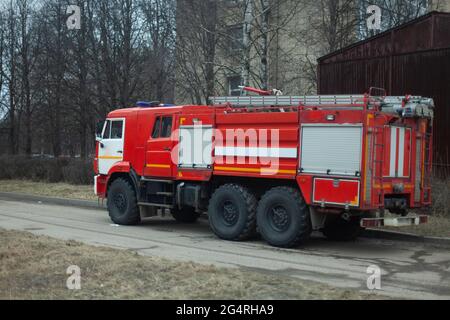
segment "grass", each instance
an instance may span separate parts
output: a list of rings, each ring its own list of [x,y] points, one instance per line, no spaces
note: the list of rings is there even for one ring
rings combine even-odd
[[[96,200],[97,198],[94,193],[93,186],[85,185],[73,185],[65,183],[34,182],[26,180],[0,180],[0,192],[12,192],[46,196],[51,197],[75,199],[88,200]]]
[[[380,299],[380,296],[352,290],[340,289],[316,283],[262,273],[235,269],[221,268],[193,263],[177,262],[155,257],[145,257],[129,251],[87,245],[72,241],[58,240],[25,232],[0,229],[0,299],[259,299]],[[67,290],[66,285],[67,277],[66,270],[70,265],[78,265],[81,270],[81,290]]]

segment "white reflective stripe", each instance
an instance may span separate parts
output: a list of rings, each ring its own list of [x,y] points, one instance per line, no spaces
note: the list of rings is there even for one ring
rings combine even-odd
[[[391,127],[391,133],[390,152],[390,171],[389,176],[391,177],[395,177],[396,175],[396,170],[395,172],[396,166],[396,160],[397,140],[397,127]]]
[[[399,131],[400,134],[399,139],[399,146],[398,153],[399,151],[398,169],[397,176],[400,177],[404,177],[404,166],[405,146],[405,128],[400,128]]]
[[[215,147],[215,156],[227,156],[250,157],[260,157],[283,158],[293,158],[293,159],[297,158],[297,148],[274,148],[252,147]]]

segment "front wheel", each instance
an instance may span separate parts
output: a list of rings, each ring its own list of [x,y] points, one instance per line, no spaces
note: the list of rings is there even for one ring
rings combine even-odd
[[[296,246],[307,239],[310,235],[312,230],[311,225],[309,209],[299,191],[293,188],[285,187],[277,187],[268,191],[262,198],[259,203],[257,211],[257,222],[259,231],[262,237],[271,245],[279,247],[292,247]]]
[[[121,225],[134,225],[140,223],[140,218],[139,207],[138,209],[136,194],[132,185],[126,180],[122,178],[119,178],[113,181],[108,191],[107,206],[110,218],[115,223]]]

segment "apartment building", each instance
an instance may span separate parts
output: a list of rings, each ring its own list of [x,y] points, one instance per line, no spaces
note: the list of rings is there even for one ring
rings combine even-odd
[[[178,38],[190,39],[189,43],[210,37],[213,32],[215,38],[208,43],[214,44],[214,50],[207,51],[203,43],[196,45],[188,58],[185,54],[182,60],[178,59],[178,67],[184,69],[188,64],[191,69],[177,72],[175,94],[177,103],[206,103],[207,95],[242,95],[239,86],[246,85],[281,89],[286,94],[315,94],[317,89],[317,58],[346,46],[361,39],[361,32],[367,24],[367,5],[378,4],[382,10],[382,30],[401,23],[409,17],[414,18],[433,10],[450,11],[450,0],[416,0],[412,1],[396,0],[369,1],[361,0],[188,0],[178,0],[177,28]],[[183,50],[179,42],[177,50]],[[196,60],[196,64],[187,59]],[[198,33],[191,34],[193,30]]]

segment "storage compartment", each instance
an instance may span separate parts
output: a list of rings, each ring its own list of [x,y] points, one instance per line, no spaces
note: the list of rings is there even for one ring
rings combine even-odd
[[[301,152],[301,171],[305,173],[317,173],[331,175],[339,175],[358,176],[361,171],[362,143],[362,127],[358,125],[302,125]]]
[[[331,179],[325,178],[315,178],[313,185],[313,203],[323,205],[327,204],[354,207],[359,207],[360,197],[360,181],[356,180]]]
[[[212,148],[213,126],[192,125],[194,126],[181,126],[179,130],[179,159],[178,166],[182,168],[210,168],[212,164]]]

